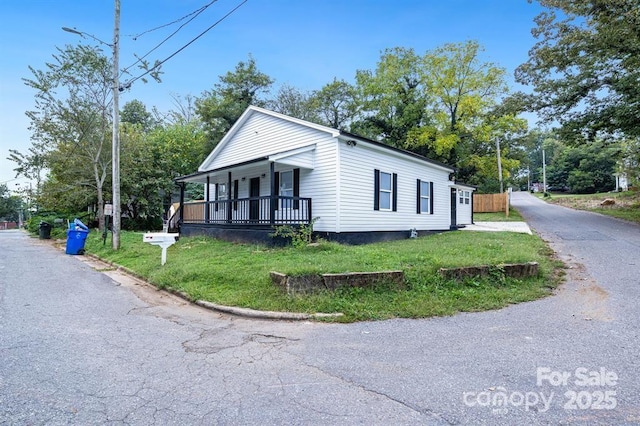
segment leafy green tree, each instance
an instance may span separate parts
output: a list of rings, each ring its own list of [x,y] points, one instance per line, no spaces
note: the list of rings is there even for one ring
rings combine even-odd
[[[495,138],[506,132],[520,132],[526,126],[524,122],[509,114],[496,116],[494,112],[501,96],[506,94],[505,71],[491,63],[481,61],[480,54],[483,50],[477,42],[469,41],[464,43],[448,44],[429,52],[424,56],[422,73],[432,97],[430,123],[413,129],[407,142],[407,148],[422,151],[425,155],[460,167],[459,161],[473,154],[479,154],[475,148],[486,151],[483,146],[492,146]]]
[[[608,144],[601,139],[588,144],[582,144],[574,146],[555,142],[555,148],[551,150],[550,163],[547,169],[547,181],[549,187],[569,187],[572,193],[585,193],[606,192],[615,188],[614,174],[616,170],[617,160],[620,156],[620,151],[617,144]],[[546,142],[545,146],[548,150],[552,145]]]
[[[640,91],[637,86],[640,79],[640,3],[636,0],[537,0],[547,9],[535,18],[536,26],[533,30],[534,36],[539,40],[529,53],[529,60],[517,68],[515,76],[518,82],[533,87],[533,94],[517,94],[514,98],[520,98],[522,108],[537,112],[539,116],[549,122],[559,122],[563,139],[569,141],[593,141],[596,136],[624,134],[631,137],[640,137],[640,127],[636,124],[640,113]]]
[[[6,185],[7,184],[0,184],[0,219],[11,221],[17,221],[20,207],[22,203],[20,197],[14,196],[11,195]]]
[[[88,191],[93,191],[91,198],[83,196],[79,199],[97,204],[100,223],[103,224],[104,185],[110,166],[111,117],[110,112],[112,103],[111,92],[111,63],[97,48],[80,45],[59,49],[52,62],[46,64],[46,70],[36,70],[30,67],[34,78],[24,80],[26,85],[35,90],[35,110],[26,112],[31,121],[32,138],[48,150],[47,161],[51,180],[59,184],[54,187],[58,191],[84,194]],[[50,194],[46,199],[55,199],[56,194]],[[52,185],[44,185],[42,191],[49,189]],[[85,208],[85,204],[75,208]]]
[[[234,71],[219,77],[219,83],[215,84],[213,90],[205,91],[196,102],[196,112],[202,121],[209,135],[207,150],[212,150],[245,110],[249,105],[266,106],[266,101],[261,96],[269,91],[273,81],[269,76],[259,71],[253,58],[249,57],[248,62],[240,61]]]
[[[175,188],[174,178],[181,175],[192,173],[203,160],[206,135],[197,122],[179,124],[157,127],[150,133],[143,132],[141,126],[126,124],[122,128],[121,183],[123,210],[129,219],[126,227],[138,229],[150,229],[159,223],[165,208],[169,203]]]
[[[278,90],[274,99],[267,102],[267,106],[274,111],[290,116],[313,122],[318,122],[319,120],[311,102],[311,98],[309,94],[302,92],[296,88],[288,84],[283,84]]]
[[[414,49],[398,48],[386,49],[383,53],[375,71],[363,70],[358,70],[356,74],[356,86],[358,101],[358,117],[351,125],[351,131],[360,135],[383,142],[391,146],[400,147],[404,146],[408,135],[411,130],[427,124],[428,118],[427,107],[430,101],[420,56],[416,54]]]
[[[29,148],[27,153],[22,153],[14,149],[10,149],[8,159],[16,163],[16,167],[13,169],[16,173],[16,177],[23,176],[31,180],[35,180],[36,184],[36,188],[35,193],[28,194],[30,199],[39,197],[43,177],[42,175],[47,167],[47,160],[49,152],[47,147],[43,144],[36,141],[32,141],[32,146]]]
[[[616,168],[618,172],[626,175],[631,185],[638,185],[640,182],[640,138],[627,138],[629,139],[622,140],[620,145],[621,151],[621,156],[618,164]]]
[[[344,130],[348,129],[357,112],[357,93],[355,87],[344,81],[334,78],[332,82],[325,85],[320,90],[313,93],[310,100],[317,115],[319,122],[332,128]]]
[[[143,131],[149,131],[154,127],[155,121],[151,113],[147,111],[146,106],[140,100],[132,100],[125,104],[120,114],[120,122],[140,125]]]

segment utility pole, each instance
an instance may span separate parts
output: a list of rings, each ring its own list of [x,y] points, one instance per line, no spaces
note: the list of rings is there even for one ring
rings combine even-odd
[[[546,177],[546,164],[545,151],[543,147],[542,151],[543,167],[543,194],[546,194],[547,190]]]
[[[119,45],[120,19],[120,0],[115,0],[113,48],[113,120],[112,143],[112,185],[113,211],[112,234],[112,248],[117,251],[120,247],[121,214],[120,189],[120,151],[119,128]]]
[[[503,184],[502,168],[501,161],[501,157],[500,142],[498,137],[496,137],[496,143],[497,159],[498,171],[498,175],[500,186],[500,193],[504,193]]]

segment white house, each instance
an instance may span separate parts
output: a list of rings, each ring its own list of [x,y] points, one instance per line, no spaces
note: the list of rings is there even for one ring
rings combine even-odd
[[[338,130],[256,107],[250,106],[200,166],[197,173],[177,178],[176,182],[181,185],[180,232],[185,235],[204,234],[237,241],[269,240],[274,226],[289,224],[296,225],[313,223],[314,231],[325,238],[350,243],[360,243],[409,237],[414,229],[418,234],[454,229],[461,225],[472,223],[472,187],[455,183],[451,167],[416,154]],[[204,202],[184,203],[184,183],[195,182],[206,184]]]

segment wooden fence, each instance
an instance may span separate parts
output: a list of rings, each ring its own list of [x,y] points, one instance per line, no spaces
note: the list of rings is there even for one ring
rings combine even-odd
[[[508,191],[503,193],[493,194],[473,194],[473,213],[499,212],[505,212],[508,216],[509,208],[509,195]]]

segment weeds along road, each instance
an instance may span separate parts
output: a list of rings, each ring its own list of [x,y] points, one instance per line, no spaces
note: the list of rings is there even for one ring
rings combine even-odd
[[[640,323],[638,263],[640,227],[616,220],[546,204],[526,193],[514,193],[513,202],[536,232],[548,241],[568,265],[566,284],[552,297],[491,312],[460,314],[453,317],[340,324],[259,321],[225,316],[201,309],[108,271],[84,258],[64,255],[61,251],[17,231],[0,231],[0,424],[326,424],[640,424]]]

